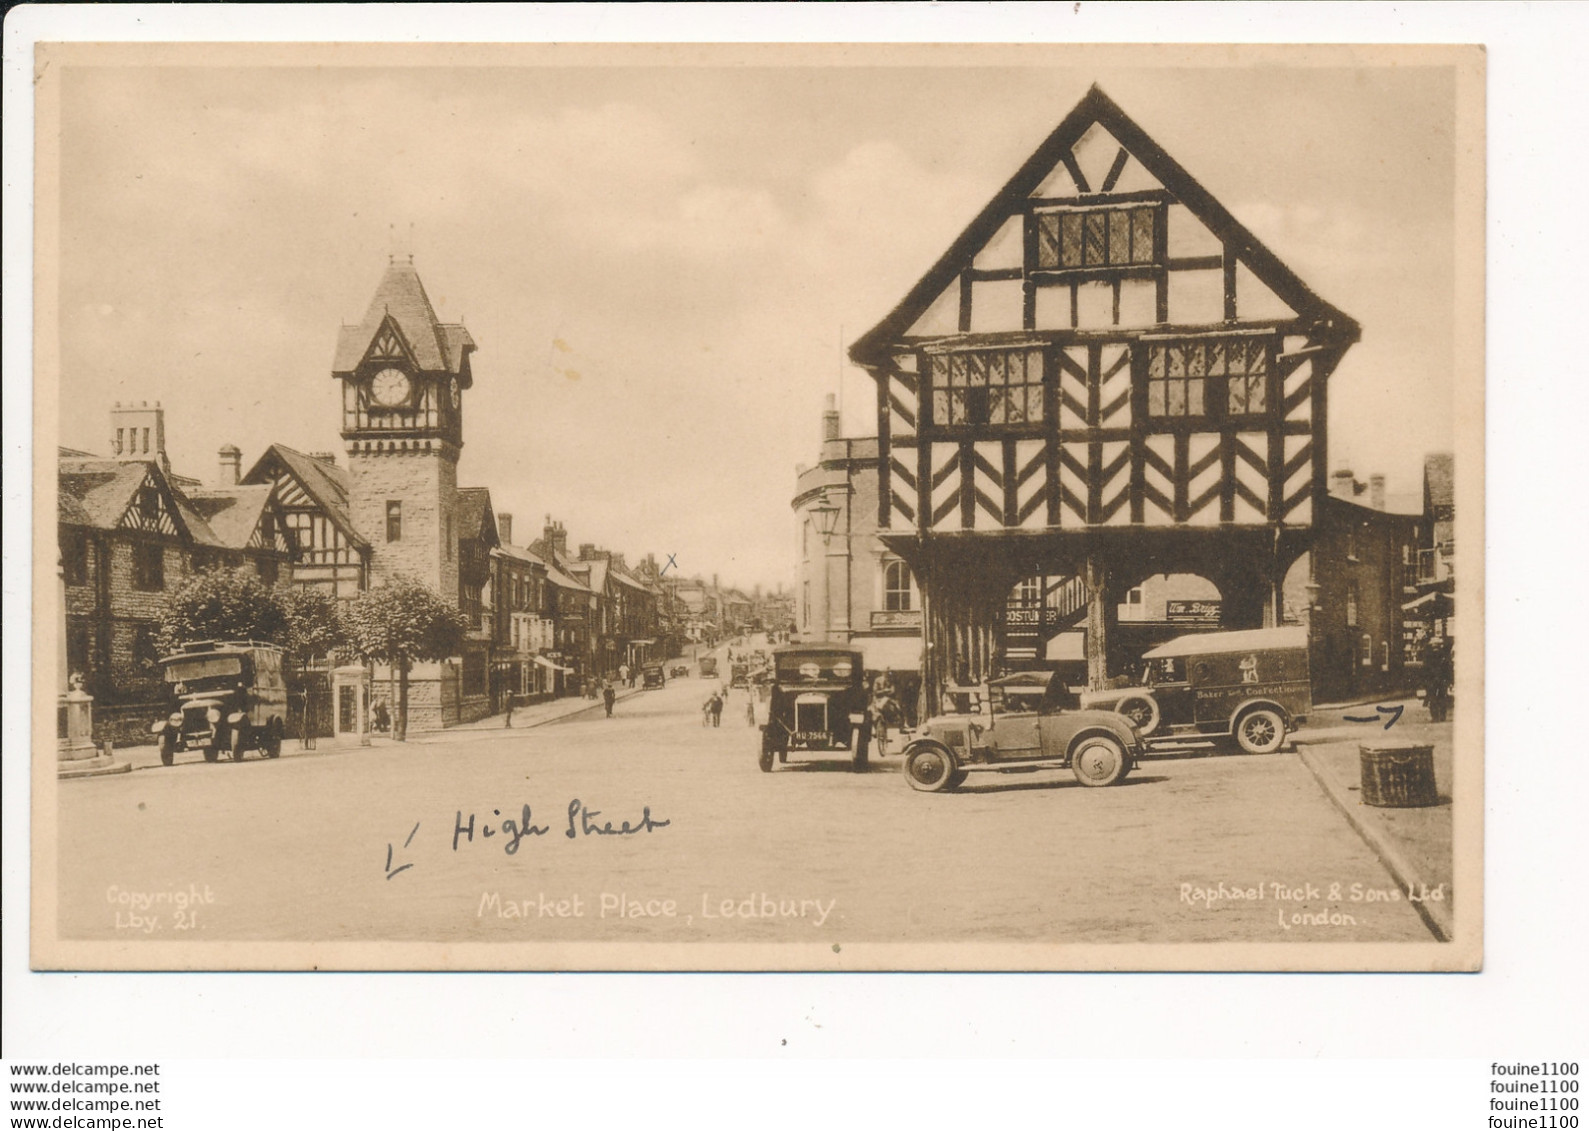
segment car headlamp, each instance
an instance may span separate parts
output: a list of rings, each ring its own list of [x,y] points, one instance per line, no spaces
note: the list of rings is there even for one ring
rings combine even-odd
[[[180,727],[183,721],[183,717],[181,712],[173,712],[168,718],[168,723],[174,727]]]
[[[206,711],[206,717],[209,722],[213,724],[219,722],[221,715],[219,709],[212,707]]]

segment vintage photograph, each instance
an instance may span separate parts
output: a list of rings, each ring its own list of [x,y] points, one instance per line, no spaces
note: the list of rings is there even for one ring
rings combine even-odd
[[[56,746],[34,742],[32,968],[43,970],[1477,970],[1483,923],[1484,51],[1474,47],[1265,47],[43,44],[36,59],[34,719],[56,718]]]

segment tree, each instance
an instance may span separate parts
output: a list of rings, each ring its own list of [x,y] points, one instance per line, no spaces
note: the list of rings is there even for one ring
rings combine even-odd
[[[283,643],[289,635],[289,615],[277,592],[267,587],[253,574],[241,568],[209,571],[192,577],[167,597],[161,612],[156,639],[157,648],[163,655],[178,651],[186,642],[204,640],[257,640],[269,643]]]
[[[308,588],[279,589],[276,594],[286,613],[289,626],[283,647],[300,666],[306,666],[318,657],[327,656],[347,642],[347,631],[336,599],[323,590]]]
[[[406,739],[409,671],[415,662],[439,661],[460,653],[468,628],[468,619],[431,588],[406,577],[395,577],[385,585],[363,592],[350,604],[345,619],[350,646],[365,660],[392,666],[398,673],[398,701],[393,726],[393,737],[399,741]]]

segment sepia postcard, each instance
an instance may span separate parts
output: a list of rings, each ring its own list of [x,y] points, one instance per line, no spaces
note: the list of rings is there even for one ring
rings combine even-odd
[[[1483,958],[1484,50],[1478,47],[42,43],[35,64],[32,968],[39,970],[790,971],[1477,971]]]

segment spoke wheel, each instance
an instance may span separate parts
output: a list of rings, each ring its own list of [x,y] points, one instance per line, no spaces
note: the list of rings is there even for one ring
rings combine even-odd
[[[1105,735],[1091,735],[1082,739],[1073,750],[1071,759],[1072,771],[1078,782],[1086,787],[1103,787],[1115,784],[1123,778],[1130,764],[1124,748],[1118,740]]]
[[[175,737],[167,732],[161,734],[158,745],[162,765],[169,767],[174,764]]]
[[[946,748],[932,742],[914,747],[907,751],[904,766],[904,773],[910,786],[914,789],[925,792],[941,792],[953,787],[953,778],[957,768],[954,755]]]
[[[1276,711],[1266,708],[1260,708],[1243,715],[1237,724],[1236,733],[1238,743],[1243,751],[1250,754],[1271,754],[1279,748],[1285,737],[1284,721]]]

